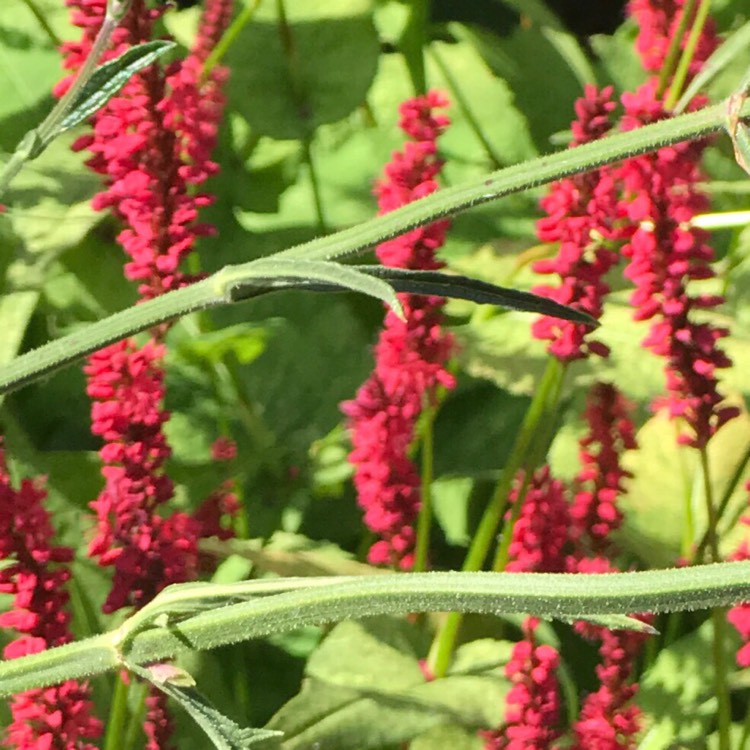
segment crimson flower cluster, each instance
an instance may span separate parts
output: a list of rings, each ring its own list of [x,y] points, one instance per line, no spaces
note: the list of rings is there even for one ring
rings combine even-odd
[[[713,309],[723,301],[721,297],[709,294],[691,294],[688,289],[690,282],[713,278],[713,250],[707,243],[707,232],[690,225],[694,216],[708,207],[707,199],[695,186],[702,177],[698,165],[705,143],[687,143],[664,148],[654,153],[627,160],[619,171],[624,188],[623,209],[632,223],[629,238],[622,251],[629,261],[624,273],[636,286],[631,299],[637,320],[652,320],[651,329],[642,345],[665,359],[666,395],[656,400],[654,406],[667,408],[671,416],[682,418],[690,430],[679,437],[682,443],[702,449],[720,427],[739,413],[736,408],[722,405],[723,398],[718,389],[717,370],[731,366],[731,362],[720,347],[720,340],[728,335],[728,329],[695,320],[695,312]],[[622,95],[625,108],[623,129],[628,130],[668,116],[657,96],[656,81],[652,79],[634,93]]]
[[[501,730],[482,733],[485,743],[485,750],[549,750],[551,743],[560,736],[557,726],[559,720],[560,704],[557,671],[560,661],[559,653],[552,646],[536,643],[535,632],[538,621],[529,617],[524,624],[524,638],[515,644],[511,657],[505,668],[506,675],[513,683],[506,697],[506,726]]]
[[[370,549],[369,559],[372,564],[397,565],[407,570],[413,563],[412,552],[415,540],[413,525],[420,507],[420,475],[410,456],[417,421],[424,408],[435,402],[437,387],[452,388],[455,381],[445,367],[453,341],[441,328],[443,299],[438,297],[421,297],[403,294],[398,296],[404,308],[405,321],[388,311],[375,352],[374,372],[359,389],[354,399],[341,405],[351,430],[353,449],[349,458],[355,469],[354,481],[359,503],[364,510],[364,522],[379,538]],[[380,214],[386,213],[435,191],[442,162],[438,157],[436,141],[450,121],[438,111],[448,105],[446,99],[435,91],[408,101],[400,107],[400,128],[411,138],[400,152],[395,152],[376,188]],[[441,221],[414,230],[378,246],[377,255],[385,266],[428,270],[443,267],[434,255],[444,242],[449,222]]]
[[[572,540],[580,547],[590,553],[599,554],[605,553],[610,545],[611,534],[620,527],[623,515],[618,505],[618,499],[624,490],[623,481],[632,475],[622,467],[620,459],[625,450],[636,449],[635,427],[630,417],[632,407],[613,384],[597,383],[590,389],[584,414],[589,430],[579,442],[580,447],[579,458],[581,468],[575,480],[576,492],[570,507],[571,531]]]
[[[537,235],[543,242],[560,244],[556,257],[535,262],[533,268],[537,273],[560,276],[560,286],[538,285],[533,291],[556,301],[584,311],[596,318],[601,317],[603,300],[610,290],[604,276],[618,261],[618,255],[612,245],[617,236],[617,191],[611,167],[604,167],[588,173],[576,175],[553,184],[540,204],[547,216],[537,222]],[[549,341],[548,351],[564,363],[585,358],[591,354],[607,356],[609,351],[605,344],[587,337],[588,328],[584,325],[544,316],[533,323],[532,333],[537,339]],[[572,122],[573,147],[604,137],[611,127],[610,114],[615,106],[612,86],[598,91],[594,86],[586,85],[584,95],[575,102],[576,120]]]
[[[68,642],[73,639],[69,628],[70,616],[67,610],[69,596],[64,587],[71,576],[67,564],[74,558],[72,549],[52,544],[54,532],[44,505],[46,494],[41,482],[24,479],[17,490],[12,485],[5,462],[4,450],[0,447],[0,559],[8,563],[0,571],[0,593],[13,596],[13,607],[0,615],[0,627],[17,630],[21,635],[6,645],[3,652],[6,659],[16,658]],[[93,714],[88,685],[69,680],[55,687],[28,690],[13,696],[10,706],[12,719],[1,741],[4,746],[25,750],[54,747],[63,750],[95,750],[95,746],[86,741],[101,736],[102,724]]]

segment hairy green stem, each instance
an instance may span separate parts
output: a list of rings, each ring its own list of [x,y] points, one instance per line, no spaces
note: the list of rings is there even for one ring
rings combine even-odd
[[[417,227],[475,206],[567,176],[682,141],[698,138],[722,128],[726,122],[727,101],[705,109],[615,135],[501,170],[469,184],[443,189],[391,212],[335,234],[310,241],[276,254],[277,259],[330,260],[359,255],[374,246]],[[225,268],[203,281],[118,313],[88,327],[17,358],[0,370],[0,393],[20,387],[75,361],[109,343],[194,311],[237,301],[237,295],[227,294],[228,285],[242,286],[242,275],[250,264]],[[743,103],[738,116],[750,116],[750,98]]]
[[[274,589],[265,581],[220,586],[189,584],[170,587],[116,631],[16,659],[0,663],[0,696],[71,679],[81,679],[125,666],[157,663],[187,651],[202,650],[312,625],[383,614],[430,611],[456,611],[495,614],[526,613],[545,618],[579,619],[595,615],[691,610],[730,605],[750,598],[750,560],[677,569],[595,575],[464,572],[390,574],[362,577],[291,579],[274,583],[290,589],[277,594],[250,596],[253,586],[267,592]],[[187,598],[179,598],[179,591],[191,592]],[[220,596],[211,595],[218,588]]]

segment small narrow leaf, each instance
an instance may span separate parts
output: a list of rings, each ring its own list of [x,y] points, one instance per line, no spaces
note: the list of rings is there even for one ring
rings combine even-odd
[[[578,617],[563,618],[568,622],[573,623],[577,621],[584,621],[595,625],[599,625],[611,630],[625,630],[642,633],[650,635],[657,635],[658,631],[650,624],[631,616],[614,614],[600,615],[591,614]]]
[[[257,293],[258,288],[317,288],[321,285],[327,289],[335,288],[359,292],[380,299],[390,307],[403,320],[404,313],[393,286],[387,281],[365,272],[366,267],[353,267],[330,261],[310,260],[286,258],[264,258],[244,267],[240,275],[230,267],[219,278],[225,297],[234,302],[242,300]]]
[[[468,277],[431,271],[408,270],[374,265],[372,266],[358,266],[359,275],[365,275],[386,281],[397,292],[468,300],[480,304],[489,304],[518,311],[538,313],[598,328],[599,322],[586,313],[531,293],[503,287]],[[294,286],[312,291],[335,291],[346,285],[339,282],[322,284],[316,279],[309,278],[307,282],[290,284],[280,279],[280,287]]]
[[[174,42],[165,40],[155,40],[132,47],[115,59],[107,62],[98,67],[78,93],[64,117],[59,122],[54,132],[46,139],[45,146],[55,137],[85,120],[108,102],[125,84],[134,74],[149,66],[162,55],[176,46]]]
[[[181,687],[171,680],[164,680],[152,674],[149,670],[128,663],[130,669],[179,703],[203,730],[217,750],[244,750],[248,748],[278,748],[282,732],[263,729],[243,728],[213,707],[203,696],[190,687]]]

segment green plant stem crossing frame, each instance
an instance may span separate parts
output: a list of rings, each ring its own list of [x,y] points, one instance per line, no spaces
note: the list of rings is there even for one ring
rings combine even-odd
[[[0,369],[0,393],[11,391],[53,372],[110,343],[194,311],[242,301],[273,289],[273,284],[261,289],[258,278],[258,264],[271,264],[275,258],[286,266],[290,260],[331,262],[358,255],[379,244],[417,227],[514,193],[676,143],[700,138],[728,127],[729,112],[738,119],[750,117],[750,100],[745,100],[732,111],[731,98],[700,111],[672,118],[494,172],[475,182],[441,190],[394,211],[343,231],[305,243],[260,260],[226,267],[205,280],[113,315],[89,326],[85,329],[52,342],[19,357]]]
[[[643,612],[694,610],[729,605],[750,597],[750,560],[666,570],[595,575],[475,572],[446,572],[252,581],[229,585],[185,584],[171,586],[114,631],[0,664],[0,697],[35,687],[43,687],[71,679],[80,679],[116,669],[157,663],[191,650],[202,650],[305,626],[382,614],[448,610],[492,614],[526,613],[545,618],[572,619]]]

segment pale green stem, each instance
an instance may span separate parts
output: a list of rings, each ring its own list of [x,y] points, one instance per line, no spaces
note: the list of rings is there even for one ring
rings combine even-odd
[[[433,513],[432,490],[432,485],[434,477],[434,420],[436,407],[427,407],[420,444],[421,453],[420,509],[418,514],[414,564],[414,572],[423,572],[427,570],[431,527]]]
[[[12,181],[21,170],[26,162],[35,158],[59,129],[60,122],[66,117],[74,103],[77,95],[90,78],[96,68],[98,61],[108,44],[112,33],[119,24],[130,6],[131,0],[108,0],[104,21],[94,41],[90,52],[71,86],[40,125],[25,136],[4,166],[0,175],[0,197],[4,194]]]
[[[409,17],[401,39],[402,46],[415,53],[408,56],[411,64],[407,65],[416,95],[424,95],[427,89],[424,52],[428,43],[428,36],[427,29],[429,17],[429,0],[410,0]]]
[[[499,169],[504,162],[496,152],[489,138],[481,124],[474,114],[469,102],[463,93],[461,85],[457,82],[450,69],[434,45],[430,49],[430,53],[445,79],[452,96],[458,105],[467,123],[483,147],[491,164],[495,169]]]
[[[312,625],[377,615],[429,611],[458,611],[491,614],[528,614],[549,618],[579,619],[594,615],[691,610],[730,605],[750,598],[750,560],[677,569],[597,575],[506,573],[468,573],[446,572],[283,580],[286,592],[245,599],[256,583],[269,589],[266,581],[221,586],[185,584],[168,588],[154,600],[115,631],[20,658],[0,662],[0,697],[73,679],[81,679],[131,665],[157,663],[189,651],[208,649]],[[177,596],[181,591],[189,592],[184,600]],[[173,602],[162,610],[161,601]],[[218,587],[222,595],[211,596]]]
[[[545,399],[537,427],[534,433],[532,444],[523,463],[524,477],[518,494],[519,502],[515,503],[511,512],[511,517],[504,527],[502,536],[493,563],[492,569],[497,572],[501,572],[505,570],[509,560],[509,553],[514,527],[522,509],[525,496],[533,477],[533,473],[540,464],[549,447],[551,435],[554,431],[554,419],[560,400],[566,365],[550,355],[547,367],[551,372],[552,382],[544,394]]]
[[[209,54],[204,64],[201,74],[201,78],[204,82],[213,68],[220,63],[223,58],[244,28],[252,19],[255,13],[263,0],[255,0],[246,5],[226,30],[217,44]]]
[[[679,56],[681,44],[691,16],[694,10],[696,0],[686,0],[682,9],[682,13],[679,23],[672,36],[660,73],[656,96],[660,98],[666,90]]]
[[[506,509],[513,480],[526,459],[543,417],[546,413],[550,393],[556,389],[556,381],[561,375],[561,366],[558,360],[550,356],[547,367],[531,402],[495,489],[471,541],[462,569],[466,571],[479,571],[484,564]],[[438,677],[445,675],[454,651],[463,617],[460,613],[453,612],[444,619],[433,641],[428,658],[428,663],[431,673]]]
[[[733,493],[743,478],[747,466],[750,461],[750,443],[748,443],[742,456],[736,467],[730,480],[725,487],[721,498],[716,509],[716,520],[717,526],[727,509]],[[709,529],[707,528],[693,556],[694,561],[699,562],[703,560],[709,541]],[[728,532],[736,525],[740,518],[747,510],[747,503],[737,506],[736,511],[725,524],[725,528]]]
[[[125,730],[128,712],[127,705],[127,701],[129,689],[129,685],[124,682],[121,674],[114,674],[115,685],[111,702],[109,708],[104,744],[104,750],[121,750],[122,746],[122,740]]]
[[[688,76],[690,64],[693,58],[710,10],[710,0],[701,0],[689,37],[674,76],[667,96],[664,103],[665,109],[669,110],[673,108],[679,99]]]
[[[312,195],[316,214],[319,234],[324,235],[328,234],[328,226],[325,215],[319,178],[313,156],[312,149],[312,138],[305,138],[303,141],[303,151],[304,159],[307,165],[311,184]]]
[[[278,259],[331,260],[354,256],[417,227],[526,189],[678,142],[699,138],[726,126],[727,101],[695,112],[669,119],[500,170],[472,183],[443,189],[386,214],[334,234],[304,243],[276,255]],[[0,392],[5,392],[31,382],[115,341],[196,310],[232,303],[261,294],[257,287],[238,295],[243,288],[243,274],[252,270],[252,263],[225,268],[203,281],[126,310],[18,358],[0,370]],[[750,115],[750,100],[743,103],[738,116],[743,117]]]
[[[726,611],[720,608],[713,608],[712,613],[713,635],[714,686],[717,702],[717,711],[719,750],[730,750],[731,724],[731,712],[728,683],[727,681],[728,667],[725,651],[727,632]],[[708,543],[714,562],[719,561],[719,544],[717,532],[717,523],[707,449],[705,445],[699,449],[704,489],[704,497],[706,505],[708,532]]]
[[[63,41],[58,36],[47,20],[45,14],[35,0],[22,0],[35,17],[38,22],[48,36],[50,40],[55,47],[59,47]]]

